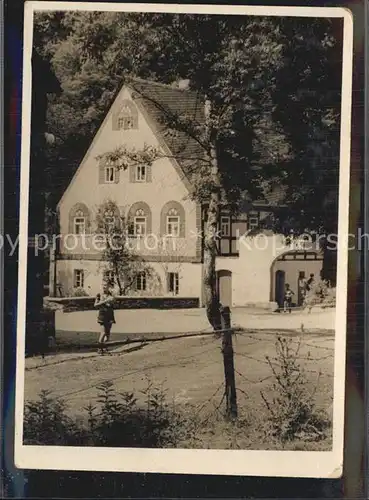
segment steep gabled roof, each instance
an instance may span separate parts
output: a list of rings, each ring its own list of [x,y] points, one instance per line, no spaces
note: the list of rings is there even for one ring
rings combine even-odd
[[[204,106],[204,98],[199,94],[187,88],[183,89],[153,81],[132,78],[123,85],[115,95],[102,123],[104,122],[116,99],[124,86],[130,88],[132,92],[132,97],[147,113],[157,132],[163,140],[174,159],[182,171],[186,181],[194,183],[193,175],[206,159],[205,151],[201,144],[201,130],[205,123]],[[263,197],[254,203],[260,205],[275,206],[281,204],[284,194],[284,190],[275,185],[270,190],[269,183],[262,183]],[[244,198],[245,208],[251,201]]]
[[[194,166],[197,162],[205,159],[204,149],[197,138],[196,130],[201,130],[205,123],[204,110],[204,101],[200,95],[188,89],[181,89],[155,82],[136,79],[132,79],[128,85],[133,91],[133,98],[139,100],[144,106],[154,123],[157,130],[162,137],[170,151],[182,169],[187,178],[191,181]]]
[[[163,139],[190,182],[194,170],[194,166],[205,157],[204,150],[194,132],[204,126],[205,121],[204,110],[204,100],[201,95],[188,89],[182,89],[152,81],[143,80],[134,78],[129,84],[134,93],[134,98],[140,100],[146,109]],[[284,194],[284,189],[275,184],[270,187],[270,183],[263,183],[262,189],[264,193],[263,197],[254,204],[275,207],[283,202]],[[179,121],[180,129],[183,123],[183,131],[174,130],[174,123],[177,127]],[[186,129],[186,125],[190,121],[192,125],[190,130]],[[266,151],[259,151],[260,156],[266,155]]]

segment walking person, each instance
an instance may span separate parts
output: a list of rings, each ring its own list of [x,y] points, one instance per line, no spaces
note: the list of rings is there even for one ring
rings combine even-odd
[[[285,285],[284,304],[284,312],[286,313],[288,309],[289,314],[290,312],[291,314],[292,304],[292,298],[294,294],[294,292],[290,289],[290,285],[288,284]]]
[[[112,294],[110,286],[107,283],[104,287],[102,295],[97,294],[94,306],[95,308],[99,309],[97,321],[101,327],[101,330],[99,338],[99,342],[100,346],[98,352],[102,355],[108,352],[106,347],[104,347],[105,343],[109,341],[112,326],[115,322],[114,309],[114,298]]]

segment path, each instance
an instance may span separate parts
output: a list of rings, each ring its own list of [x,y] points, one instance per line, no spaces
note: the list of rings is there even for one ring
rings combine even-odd
[[[160,310],[147,309],[143,310],[115,310],[116,323],[112,330],[112,341],[116,333],[120,334],[155,332],[163,333],[168,332],[205,331],[209,330],[209,326],[204,309],[172,310]],[[285,329],[300,330],[302,324],[305,330],[313,329],[334,330],[335,326],[335,309],[317,310],[310,313],[303,311],[297,311],[290,314],[279,313],[270,313],[263,311],[257,311],[244,308],[233,308],[232,313],[232,324],[243,328],[264,330],[275,329]],[[56,315],[56,332],[99,332],[99,327],[96,320],[96,311],[89,311],[66,313],[57,310]]]
[[[111,356],[97,356],[91,353],[83,355],[64,355],[47,357],[44,362],[39,358],[26,360],[25,387],[25,400],[35,400],[43,389],[49,390],[53,396],[63,397],[68,404],[70,412],[76,414],[84,413],[83,408],[96,401],[97,385],[107,379],[112,380],[117,391],[134,391],[138,396],[147,385],[147,378],[152,380],[157,387],[164,383],[169,399],[173,398],[178,402],[189,402],[197,404],[206,401],[215,393],[214,402],[219,403],[222,395],[224,372],[221,351],[221,341],[211,336],[205,337],[187,338],[147,344],[133,351],[123,347],[115,350]],[[240,333],[234,339],[236,381],[239,391],[240,404],[256,410],[263,407],[259,390],[267,391],[272,382],[271,371],[266,360],[266,355],[274,357],[276,335],[261,332],[256,334]],[[318,379],[319,370],[323,371],[317,395],[317,405],[328,409],[332,401],[334,337],[305,334],[303,338],[299,355],[299,359],[306,370],[311,390]],[[298,338],[292,338],[293,345],[297,348]],[[311,360],[306,359],[308,351],[311,356]],[[55,363],[56,358],[63,362]]]

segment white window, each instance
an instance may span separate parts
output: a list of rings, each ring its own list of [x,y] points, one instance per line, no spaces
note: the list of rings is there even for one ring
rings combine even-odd
[[[248,229],[251,230],[257,228],[259,225],[259,216],[258,212],[249,212],[248,217]]]
[[[85,234],[86,230],[86,219],[82,210],[78,210],[75,215],[74,220],[74,233],[78,235],[83,234]]]
[[[113,285],[115,281],[115,276],[114,271],[110,270],[106,270],[108,271],[104,271],[104,275],[103,277],[104,283],[109,283],[107,284]]]
[[[133,115],[131,108],[126,104],[121,108],[117,122],[118,129],[121,130],[127,130],[135,128],[135,118]]]
[[[77,288],[83,288],[84,286],[84,271],[80,269],[75,269],[74,272],[74,287]]]
[[[115,219],[114,214],[112,210],[107,210],[104,215],[104,221],[107,232],[111,232],[114,228],[115,224]]]
[[[120,116],[118,119],[118,129],[128,130],[134,128],[134,121],[133,117],[129,116]]]
[[[137,236],[142,236],[146,235],[147,225],[147,218],[145,214],[144,210],[140,209],[139,210],[138,209],[134,218],[134,235]]]
[[[230,234],[231,230],[231,226],[230,217],[228,216],[223,216],[221,217],[220,226],[220,232],[222,237],[228,237],[232,234]]]
[[[142,272],[138,274],[136,278],[136,289],[139,291],[145,291],[146,289],[146,276],[145,272]]]
[[[167,215],[166,228],[166,234],[169,236],[175,237],[179,237],[180,233],[180,218],[177,211],[175,209],[171,209],[168,213]]]
[[[168,292],[175,294],[173,295],[178,295],[179,291],[179,274],[176,272],[169,272],[168,275]]]
[[[115,166],[109,163],[105,166],[105,183],[115,183],[116,181],[116,171]]]
[[[140,165],[136,167],[136,182],[146,182],[147,174],[147,169],[145,165]]]

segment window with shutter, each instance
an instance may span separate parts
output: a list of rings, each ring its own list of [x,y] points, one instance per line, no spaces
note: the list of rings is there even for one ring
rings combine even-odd
[[[145,165],[140,165],[136,167],[136,182],[146,182],[147,180],[147,169]]]

